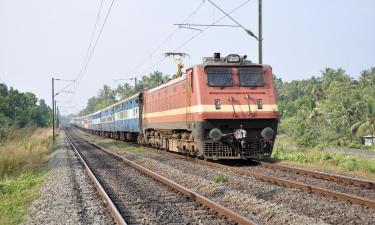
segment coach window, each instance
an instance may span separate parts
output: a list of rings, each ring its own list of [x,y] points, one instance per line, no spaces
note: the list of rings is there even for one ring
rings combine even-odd
[[[206,67],[206,72],[207,76],[208,86],[219,87],[226,87],[233,86],[233,82],[231,68],[225,67],[208,67],[207,69]]]
[[[174,94],[177,90],[176,85],[174,85],[173,88],[173,89]]]
[[[165,96],[169,95],[168,94],[168,90],[169,89],[165,88]]]
[[[184,81],[182,84],[182,90],[185,90],[186,89],[186,85]]]

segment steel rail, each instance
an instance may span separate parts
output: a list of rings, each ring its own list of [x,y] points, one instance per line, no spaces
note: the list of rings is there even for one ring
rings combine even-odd
[[[96,189],[104,201],[107,206],[110,210],[113,218],[118,225],[127,225],[127,224],[115,205],[114,204],[102,186],[89,167],[77,149],[72,142],[70,136],[69,138],[68,132],[65,131],[66,136],[69,143],[79,159],[80,163],[84,166],[85,170],[88,174]]]
[[[247,176],[251,176],[263,181],[276,184],[281,185],[288,187],[301,189],[309,192],[316,193],[331,197],[345,201],[348,201],[355,204],[362,205],[373,208],[375,208],[375,200],[365,198],[353,195],[340,192],[333,191],[328,189],[319,187],[314,185],[309,185],[304,183],[293,181],[288,180],[272,176],[266,175],[256,172],[236,167],[230,166],[208,161],[195,158],[188,158],[193,160],[196,162],[209,166],[226,170],[230,171]],[[186,158],[188,157],[173,153],[162,151],[157,151],[161,153],[159,154],[164,154],[181,158]],[[101,148],[103,147],[94,143],[89,142]],[[107,150],[112,153],[118,155],[111,151]]]
[[[363,205],[368,207],[375,208],[375,200],[365,198],[349,194],[334,191],[316,186],[294,181],[287,180],[285,179],[267,175],[252,171],[235,167],[228,166],[221,164],[211,162],[202,160],[199,160],[200,163],[214,167],[223,169],[231,171],[240,174],[254,177],[261,180],[271,183],[274,183],[279,185],[283,185],[288,187],[297,188],[305,190],[309,192],[318,193],[327,196],[350,202],[356,204]]]
[[[204,164],[209,166],[223,169],[227,170],[244,175],[251,176],[256,178],[270,183],[274,183],[279,185],[283,185],[288,187],[297,188],[305,190],[309,192],[317,193],[336,198],[341,200],[348,201],[353,203],[370,207],[375,208],[375,201],[371,199],[367,199],[362,197],[357,196],[334,191],[316,186],[303,183],[299,182],[292,181],[267,175],[236,167],[230,166],[203,160],[195,158],[192,158],[173,153],[162,151],[157,151],[158,153],[179,158],[187,159],[199,163]],[[366,184],[366,182],[372,183],[372,182],[363,180],[357,180],[360,182]],[[351,184],[348,179],[348,184]],[[374,184],[368,184],[369,186]]]
[[[293,172],[297,174],[303,174],[312,177],[325,180],[332,181],[339,183],[342,183],[356,186],[371,189],[375,189],[375,182],[370,181],[361,179],[354,178],[346,176],[335,174],[328,173],[306,169],[294,167],[292,166],[283,165],[279,165],[261,161],[254,161],[257,162],[262,167],[273,169],[276,169],[289,172]]]
[[[248,225],[256,225],[257,223],[248,219],[225,207],[217,203],[212,201],[205,197],[193,191],[192,191],[185,187],[156,173],[129,160],[124,157],[113,152],[95,143],[85,139],[76,135],[76,137],[100,149],[106,153],[120,160],[129,166],[158,181],[185,195],[193,200],[198,202],[205,206],[214,210],[218,213],[225,216],[230,219],[239,224]]]

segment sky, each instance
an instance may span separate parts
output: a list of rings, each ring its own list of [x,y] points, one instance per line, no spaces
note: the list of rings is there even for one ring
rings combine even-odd
[[[254,62],[258,61],[257,41],[245,33],[241,28],[221,27],[212,27],[202,32],[189,29],[178,29],[175,23],[190,23],[211,24],[223,17],[223,13],[214,8],[208,1],[198,0],[139,0],[135,1],[115,0],[112,8],[87,68],[83,74],[81,72],[99,9],[102,0],[0,0],[0,81],[23,92],[29,91],[35,93],[38,98],[51,102],[51,78],[70,79],[81,78],[66,90],[76,93],[62,93],[56,96],[63,114],[76,113],[85,107],[88,98],[95,96],[104,83],[114,87],[119,84],[115,79],[126,79],[119,82],[133,82],[127,79],[144,75],[157,70],[167,74],[172,74],[177,70],[173,59],[164,58],[163,53],[174,51],[187,53],[191,57],[184,60],[187,67],[201,62],[202,57],[212,56],[214,52],[220,52],[224,55],[234,53],[245,55]],[[317,0],[311,1],[289,0],[279,1],[263,0],[263,62],[272,66],[274,73],[285,81],[319,76],[326,67],[345,69],[353,77],[358,77],[361,71],[375,66],[375,0]],[[247,4],[231,14],[239,23],[256,34],[258,33],[258,0],[250,0]],[[247,0],[212,0],[218,5],[228,12],[240,5]],[[112,0],[103,0],[102,9],[94,37],[96,37],[104,21]],[[56,91],[60,90],[69,83],[64,81],[56,81]],[[217,24],[234,25],[233,21],[226,17]]]

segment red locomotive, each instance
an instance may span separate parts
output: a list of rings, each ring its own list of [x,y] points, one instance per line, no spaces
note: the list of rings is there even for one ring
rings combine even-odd
[[[204,58],[203,63],[187,69],[186,74],[182,75],[180,63],[176,78],[150,90],[141,92],[121,101],[89,115],[72,119],[74,125],[91,133],[122,140],[138,140],[138,143],[152,146],[163,149],[208,159],[260,159],[271,155],[277,129],[279,115],[277,110],[276,95],[272,78],[272,71],[271,66],[256,64],[234,53],[223,58],[216,52],[213,57]]]
[[[272,78],[272,68],[267,65],[256,64],[234,53],[223,58],[216,52],[213,57],[204,58],[203,63],[187,69],[185,74],[155,88],[140,93],[142,109],[140,121],[141,127],[138,142],[159,148],[209,159],[260,159],[271,155],[279,119],[275,89]]]

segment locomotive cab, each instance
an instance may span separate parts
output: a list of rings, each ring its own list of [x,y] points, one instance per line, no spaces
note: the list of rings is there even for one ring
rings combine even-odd
[[[187,82],[191,88],[187,92],[187,102],[189,110],[187,119],[191,126],[192,134],[196,143],[196,148],[200,149],[200,154],[203,158],[212,159],[247,159],[251,158],[255,159],[266,158],[271,156],[274,141],[277,130],[278,119],[278,115],[275,91],[272,78],[272,70],[270,66],[257,64],[251,62],[244,57],[234,54],[229,55],[221,58],[219,53],[215,53],[213,57],[204,58],[203,63],[187,70]]]

